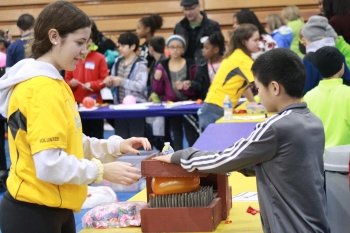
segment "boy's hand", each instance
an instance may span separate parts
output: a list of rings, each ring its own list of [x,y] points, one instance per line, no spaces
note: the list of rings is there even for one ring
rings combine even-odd
[[[176,89],[179,90],[183,90],[184,86],[184,83],[181,81],[176,81],[175,84]]]
[[[112,79],[112,85],[116,87],[121,86],[121,85],[123,78],[122,78],[118,76],[113,78]]]
[[[191,81],[190,80],[186,80],[184,81],[183,82],[183,90],[187,91],[191,86]]]
[[[160,70],[156,70],[154,74],[154,79],[158,81],[161,79],[162,75],[162,71]]]
[[[112,87],[113,83],[112,79],[113,79],[114,76],[108,76],[103,80],[102,85],[104,83],[106,86],[111,87]]]
[[[124,78],[122,78],[118,76],[108,76],[104,79],[103,83],[107,86],[109,87],[116,86],[116,87],[121,85],[121,83],[123,79]]]
[[[153,158],[153,159],[164,162],[169,163],[171,163],[171,158],[173,154],[167,154],[169,155],[157,156]]]

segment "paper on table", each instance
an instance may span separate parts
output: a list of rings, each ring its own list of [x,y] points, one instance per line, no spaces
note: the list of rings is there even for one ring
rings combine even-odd
[[[81,106],[77,109],[80,111],[93,111],[97,109],[98,107],[95,106],[91,108],[87,108],[83,106]]]
[[[117,110],[137,110],[148,109],[149,107],[150,106],[154,104],[151,102],[147,102],[145,103],[141,103],[126,105],[122,104],[116,105],[110,105],[109,108]]]
[[[239,101],[237,102],[242,103],[248,100],[246,99],[248,98],[243,97],[239,98]]]
[[[101,96],[103,100],[113,100],[113,96],[111,90],[107,87],[105,87],[101,89],[100,92]]]
[[[171,108],[179,106],[191,104],[195,103],[195,101],[189,100],[187,101],[181,101],[169,103],[167,103],[163,106],[166,108]]]
[[[264,114],[260,114],[258,115],[234,115],[232,116],[232,120],[251,120],[264,119],[265,117],[265,115]]]
[[[239,194],[232,197],[232,200],[237,202],[252,201],[258,201],[258,199],[257,192],[241,192],[243,193],[239,193]]]

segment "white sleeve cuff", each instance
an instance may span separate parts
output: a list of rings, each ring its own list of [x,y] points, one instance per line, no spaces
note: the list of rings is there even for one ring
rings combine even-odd
[[[84,154],[87,159],[96,158],[105,163],[107,162],[116,161],[114,160],[120,156],[121,156],[120,148],[120,144],[124,139],[116,135],[113,135],[107,139],[99,139],[90,137],[83,135],[83,144]]]
[[[67,183],[71,184],[84,185],[89,184],[95,181],[99,178],[100,174],[100,169],[96,163],[86,159],[79,159],[73,155],[69,155],[61,149],[47,149],[34,154],[33,158],[36,171],[36,177],[41,180],[46,182],[55,184],[60,185]]]

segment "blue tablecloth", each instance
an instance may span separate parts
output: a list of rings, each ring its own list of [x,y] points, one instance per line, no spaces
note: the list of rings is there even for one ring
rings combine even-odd
[[[202,106],[199,104],[190,104],[186,105],[183,105],[170,108],[166,108],[162,105],[149,106],[147,109],[119,109],[117,110],[109,108],[109,106],[104,106],[92,111],[80,111],[81,118],[86,119],[104,119],[127,118],[139,118],[157,116],[171,116],[189,114],[197,114],[197,110]]]
[[[217,124],[213,123],[207,127],[194,144],[193,147],[197,148],[201,150],[214,151],[220,151],[230,146],[239,139],[243,137],[248,137],[250,133],[254,130],[256,123],[221,123]]]

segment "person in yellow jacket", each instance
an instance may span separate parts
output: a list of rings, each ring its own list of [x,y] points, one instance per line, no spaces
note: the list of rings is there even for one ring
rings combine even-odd
[[[249,24],[242,24],[234,32],[230,41],[230,45],[231,49],[227,52],[228,56],[224,59],[219,68],[210,87],[203,105],[198,112],[199,120],[199,124],[202,131],[211,123],[213,123],[224,115],[223,104],[226,94],[230,97],[233,107],[237,105],[238,101],[243,93],[250,102],[254,102],[253,95],[251,89],[249,88],[254,79],[251,69],[253,62],[251,55],[253,53],[259,51],[259,40],[260,38],[258,29],[255,25]]]
[[[90,37],[91,27],[91,22],[88,16],[71,3],[64,1],[58,1],[47,5],[38,16],[34,29],[33,58],[24,59],[9,69],[0,81],[0,113],[7,118],[8,126],[8,136],[11,164],[7,185],[8,190],[0,204],[0,230],[5,233],[26,232],[42,233],[53,232],[75,233],[75,227],[73,211],[79,211],[87,195],[87,184],[100,181],[104,179],[115,183],[126,184],[132,184],[140,178],[140,171],[129,163],[115,162],[115,158],[124,153],[138,153],[137,148],[142,146],[146,149],[151,149],[150,144],[146,138],[131,138],[126,140],[114,135],[107,139],[100,140],[83,135],[81,121],[71,89],[60,74],[59,70],[74,70],[77,63],[87,52],[87,43]]]

